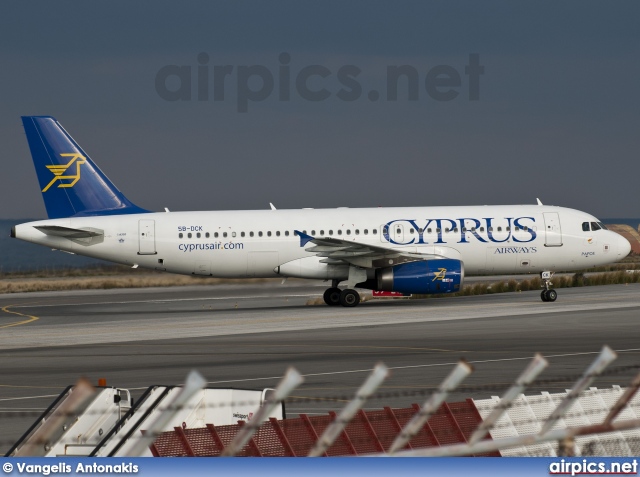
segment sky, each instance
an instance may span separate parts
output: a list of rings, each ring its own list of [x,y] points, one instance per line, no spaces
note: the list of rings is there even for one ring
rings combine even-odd
[[[46,215],[20,119],[20,115],[53,115],[128,198],[137,205],[152,210],[267,209],[271,201],[279,208],[302,208],[503,204],[543,203],[577,208],[601,217],[640,217],[636,191],[640,170],[640,38],[638,2],[589,2],[309,1],[118,1],[104,2],[8,0],[0,5],[0,137],[3,177],[0,193],[0,218],[38,218]],[[399,66],[416,73],[399,78],[395,101],[389,73]],[[479,66],[466,70],[475,57]]]

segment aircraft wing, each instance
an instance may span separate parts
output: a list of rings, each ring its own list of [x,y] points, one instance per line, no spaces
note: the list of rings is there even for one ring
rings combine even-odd
[[[295,231],[300,238],[300,246],[304,247],[310,243],[314,245],[305,248],[306,251],[314,253],[319,257],[323,257],[320,263],[335,264],[350,264],[364,268],[380,268],[409,262],[447,258],[440,255],[409,252],[391,248],[335,238],[323,237],[319,238],[310,236],[299,231]]]

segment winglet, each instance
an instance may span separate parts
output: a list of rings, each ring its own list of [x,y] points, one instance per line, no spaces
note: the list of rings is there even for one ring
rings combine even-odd
[[[543,204],[540,200],[539,198],[535,199],[537,200],[537,205],[542,206]]]
[[[311,236],[296,230],[293,231],[300,237],[300,247],[304,247],[307,243],[315,239],[315,238]]]

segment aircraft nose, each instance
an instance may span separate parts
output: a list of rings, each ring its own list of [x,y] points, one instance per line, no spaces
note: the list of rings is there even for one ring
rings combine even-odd
[[[616,242],[617,248],[617,252],[620,259],[624,258],[629,255],[631,249],[631,245],[629,241],[624,237],[618,234],[617,235]]]

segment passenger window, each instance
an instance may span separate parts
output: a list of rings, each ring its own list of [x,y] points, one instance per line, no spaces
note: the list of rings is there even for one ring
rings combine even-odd
[[[285,236],[289,236],[289,231],[285,231]]]
[[[271,237],[272,234],[271,231],[267,231],[267,236],[270,237]]]
[[[254,232],[250,231],[252,232],[249,233],[250,237],[254,237]]]
[[[317,235],[315,234],[315,230],[312,230],[311,233],[312,237],[313,236]]]
[[[342,231],[340,228],[337,233],[339,234],[337,235],[342,235]]]
[[[516,232],[520,230],[520,228],[516,226],[515,229]]]
[[[214,235],[215,238],[218,238],[219,236],[218,232],[215,232]]]
[[[590,231],[589,222],[583,222],[582,225],[582,230],[585,231]]]
[[[502,231],[502,227],[500,225],[497,229],[498,232],[501,232]]]
[[[261,231],[259,231],[258,234],[259,237],[262,237],[263,236],[263,232]]]
[[[441,233],[441,228],[436,228],[436,232],[439,233]]]
[[[491,232],[493,232],[493,227],[488,227],[488,231]]]
[[[427,231],[428,234],[431,234],[432,233],[432,229],[430,228],[428,228]]]
[[[367,235],[368,235],[368,229],[364,229],[364,234]]]
[[[245,232],[241,232],[241,237],[245,237]]]
[[[528,231],[528,227],[526,225],[523,229],[524,231]]]
[[[324,236],[324,230],[320,230],[320,236]]]
[[[591,222],[591,227],[592,231],[595,231],[600,230],[600,226],[595,222]]]
[[[486,231],[485,230],[484,227],[481,227],[480,230],[482,232]]]
[[[236,237],[236,232],[232,232],[232,237]]]
[[[198,232],[196,235],[197,238],[201,238],[201,233]]]
[[[351,233],[350,229],[347,229],[346,232],[347,235],[350,235]]]
[[[375,234],[373,235],[377,234],[377,229],[373,229],[372,232],[372,234]]]
[[[280,237],[278,236],[280,236],[280,231],[276,231],[276,236]]]
[[[506,229],[506,231],[510,231],[510,226],[507,226]]]
[[[409,231],[411,235],[412,234],[414,233],[414,229],[412,228],[411,227]]]
[[[208,232],[206,232],[205,235],[206,238],[209,238],[210,237],[210,233]]]
[[[183,233],[179,233],[179,238],[183,238]]]
[[[457,227],[453,229],[453,232],[457,233],[458,232],[458,228]]]
[[[228,234],[226,233],[228,232],[224,232],[223,234],[223,238],[224,236],[226,238]]]
[[[449,228],[445,228],[445,233],[449,233],[450,229]]]
[[[330,236],[333,235],[333,230],[329,230],[329,234]]]
[[[467,231],[466,227],[462,227],[462,231],[463,233],[466,232],[467,232]]]
[[[356,229],[355,232],[356,235],[359,235],[359,229]]]
[[[190,238],[192,238],[192,234],[190,233],[188,233],[187,237]]]

